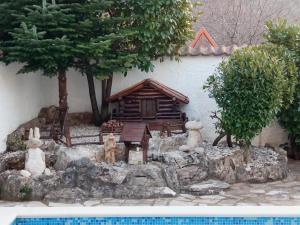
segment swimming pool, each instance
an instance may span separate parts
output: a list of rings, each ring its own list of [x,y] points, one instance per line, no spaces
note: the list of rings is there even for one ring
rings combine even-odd
[[[251,217],[186,217],[117,217],[97,218],[93,217],[91,218],[17,218],[15,222],[11,225],[206,225],[210,224],[215,225],[295,225],[300,224],[300,218],[285,217],[257,217],[259,218]]]

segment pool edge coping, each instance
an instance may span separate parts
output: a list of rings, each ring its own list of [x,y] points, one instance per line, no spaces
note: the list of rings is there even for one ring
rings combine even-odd
[[[1,213],[0,216],[1,225],[11,225],[16,218],[40,218],[45,217],[49,218],[58,217],[130,217],[197,217],[240,217],[300,217],[300,206],[107,206],[103,207],[48,207],[50,208],[42,207],[4,207],[0,208]]]

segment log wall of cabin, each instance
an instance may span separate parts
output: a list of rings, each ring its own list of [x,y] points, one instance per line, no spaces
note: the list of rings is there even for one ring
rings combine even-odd
[[[113,117],[118,119],[131,120],[145,119],[149,120],[154,119],[181,119],[181,112],[179,109],[179,104],[176,99],[165,95],[158,90],[150,86],[146,86],[128,95],[121,98],[118,102],[117,112],[113,113]],[[148,108],[145,113],[145,107],[149,107]],[[155,112],[148,112],[152,110]]]

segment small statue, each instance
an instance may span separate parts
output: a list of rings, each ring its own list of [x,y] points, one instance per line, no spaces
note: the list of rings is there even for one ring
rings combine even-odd
[[[183,151],[187,151],[187,152],[203,146],[203,139],[201,134],[201,130],[203,127],[201,122],[195,121],[188,121],[185,125],[185,126],[188,131],[188,133],[187,144],[179,147],[181,148],[178,148]]]
[[[33,133],[33,129],[30,129],[29,135],[29,139],[27,143],[28,148],[29,148],[26,155],[25,166],[25,170],[29,172],[27,174],[24,170],[23,172],[23,176],[28,176],[30,174],[35,177],[39,176],[43,174],[46,168],[45,157],[45,153],[39,148],[42,144],[42,142],[40,139],[40,135],[39,128],[36,127]]]
[[[26,143],[26,144],[29,149],[33,148],[37,148],[43,145],[43,143],[40,139],[40,131],[38,127],[35,127],[34,130],[31,128],[30,127],[29,134],[29,139]]]
[[[40,139],[40,129],[37,127],[35,127],[34,130],[34,138],[38,139],[39,141]]]
[[[25,167],[25,171],[26,170],[31,173],[31,175],[35,177],[39,176],[43,174],[46,168],[45,157],[45,153],[39,148],[32,148],[34,149],[29,149],[26,155]]]
[[[115,155],[117,147],[117,144],[114,136],[111,132],[108,138],[104,143],[105,159],[106,162],[113,164],[116,162]]]

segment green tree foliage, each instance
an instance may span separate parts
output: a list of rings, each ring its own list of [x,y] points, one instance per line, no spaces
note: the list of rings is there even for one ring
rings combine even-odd
[[[55,75],[60,71],[66,71],[71,66],[73,61],[72,48],[72,43],[68,36],[70,34],[75,33],[74,24],[74,18],[64,6],[60,4],[56,4],[54,0],[52,3],[47,3],[46,0],[43,0],[43,4],[37,5],[33,5],[30,7],[25,7],[26,14],[20,13],[22,14],[15,15],[17,21],[21,21],[19,27],[15,28],[9,33],[12,37],[2,48],[6,55],[3,59],[6,63],[19,62],[24,63],[23,68],[18,72],[23,73],[33,72],[39,70],[43,71],[44,75],[51,76]]]
[[[68,109],[67,96],[67,91],[66,74],[67,70],[73,66],[74,56],[73,52],[74,44],[71,38],[76,36],[75,23],[75,19],[70,10],[71,3],[67,5],[63,4],[59,4],[54,0],[50,2],[46,0],[39,1],[38,5],[32,4],[35,3],[27,0],[20,0],[20,4],[16,4],[10,0],[5,4],[0,4],[0,11],[5,10],[5,6],[9,8],[11,12],[16,12],[12,15],[15,21],[10,27],[6,27],[0,43],[0,47],[4,53],[4,57],[0,59],[7,64],[15,62],[22,63],[22,67],[18,73],[26,73],[38,71],[42,71],[43,75],[50,76],[58,75],[59,85],[60,126],[63,130],[64,116]],[[10,18],[10,15],[5,15],[4,18],[6,19]],[[19,27],[15,26],[19,23]]]
[[[155,0],[151,1],[143,0],[128,0],[124,1],[114,0],[109,1],[95,0],[49,0],[43,0],[43,5],[41,5],[42,0],[7,0],[0,4],[0,10],[3,14],[0,26],[4,32],[0,37],[0,48],[4,51],[5,57],[1,60],[7,63],[16,62],[21,62],[26,64],[20,72],[27,72],[41,70],[47,75],[53,75],[60,71],[66,71],[69,67],[74,67],[87,77],[92,105],[96,124],[101,123],[99,113],[94,82],[94,78],[102,80],[102,121],[108,118],[108,104],[107,99],[110,95],[113,74],[126,74],[132,68],[136,67],[144,71],[153,71],[152,60],[159,58],[163,60],[163,56],[178,57],[179,48],[192,36],[192,6],[188,0]],[[11,19],[15,23],[8,23]]]
[[[265,36],[268,42],[275,44],[279,46],[283,46],[287,48],[290,52],[294,58],[296,62],[298,73],[298,78],[296,88],[294,95],[294,100],[292,104],[286,109],[282,110],[279,117],[282,124],[288,131],[290,134],[290,149],[289,155],[295,158],[300,159],[300,25],[288,25],[286,21],[280,20],[275,23],[270,22],[267,24],[268,32]]]
[[[256,135],[275,118],[282,106],[292,102],[293,97],[296,69],[293,58],[285,48],[272,45],[265,45],[256,47],[248,47],[237,51],[232,54],[228,60],[221,63],[216,73],[208,78],[207,85],[204,87],[209,90],[211,97],[214,97],[220,109],[220,124],[226,133],[232,134],[237,140],[249,145],[252,139]]]
[[[89,76],[93,76],[102,80],[102,106],[101,111],[102,121],[108,119],[108,105],[107,98],[111,95],[111,90],[113,75],[117,73],[126,75],[131,68],[136,67],[143,71],[153,71],[153,67],[152,60],[159,58],[163,61],[163,57],[167,55],[172,58],[178,56],[179,48],[185,44],[191,37],[192,33],[192,22],[194,18],[192,14],[192,7],[188,0],[157,0],[153,1],[141,0],[129,0],[127,1],[113,1],[100,16],[101,25],[101,34],[104,39],[110,42],[110,48],[104,51],[102,57],[92,60],[102,62],[96,64],[91,71],[84,71]],[[89,80],[90,90],[94,88],[91,79]],[[95,100],[93,109],[97,107]],[[77,67],[82,71],[82,66]],[[90,66],[85,68],[91,68]]]
[[[20,26],[20,24],[16,17],[17,14],[20,14],[20,12],[25,13],[25,7],[31,5],[35,4],[39,4],[42,2],[39,0],[18,0],[20,1],[12,0],[6,0],[0,2],[0,42],[3,41],[9,40],[11,37],[9,33],[10,32],[15,28]]]

